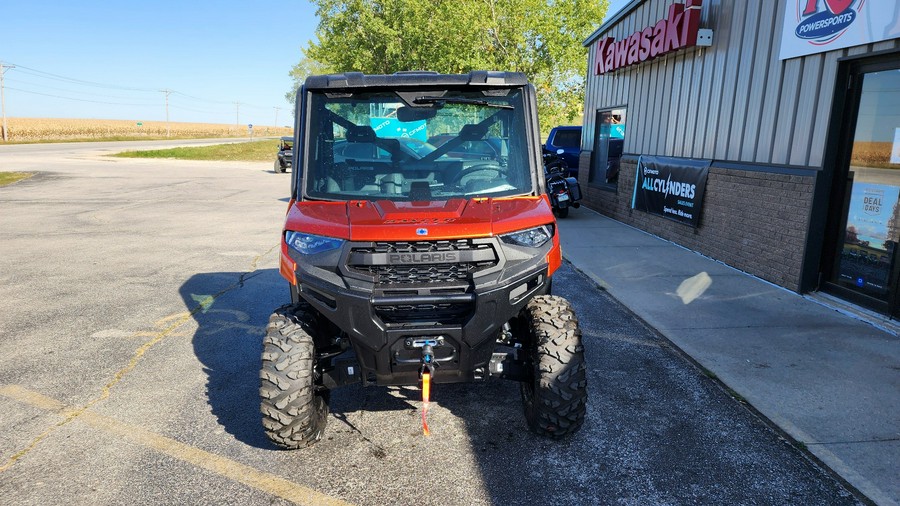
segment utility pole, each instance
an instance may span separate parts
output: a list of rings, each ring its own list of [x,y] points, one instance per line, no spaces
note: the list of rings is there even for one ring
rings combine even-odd
[[[167,139],[170,135],[169,114],[169,95],[173,92],[168,89],[164,89],[159,91],[165,94],[166,112],[166,124],[167,130],[166,135]]]
[[[239,110],[240,102],[235,101],[234,104],[236,107],[236,127],[240,128],[239,115]]]
[[[16,68],[14,65],[5,65],[0,61],[0,109],[2,109],[2,129],[2,138],[3,142],[7,142],[8,138],[8,129],[5,108],[5,101],[3,77],[6,69]]]
[[[277,122],[278,116],[278,112],[279,112],[281,108],[279,107],[273,107],[273,108],[275,111],[275,119],[274,126],[277,130],[278,126],[278,120]]]

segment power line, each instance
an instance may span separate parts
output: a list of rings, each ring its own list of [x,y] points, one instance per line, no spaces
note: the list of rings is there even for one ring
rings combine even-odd
[[[152,104],[144,103],[132,103],[110,102],[82,99],[49,94],[9,87],[8,89],[30,94],[55,98],[83,102],[94,103],[108,105],[144,106],[148,106]]]
[[[26,74],[34,74],[49,79],[58,80],[85,85],[111,89],[117,89],[131,91],[153,92],[157,90],[142,88],[137,88],[118,85],[114,85],[78,79],[42,71],[20,65],[16,65],[15,68],[24,69]]]
[[[165,94],[166,112],[166,135],[167,139],[170,135],[169,118],[169,95],[173,92],[168,89],[164,89],[159,91]]]
[[[233,102],[223,101],[208,99],[197,97],[180,92],[174,91],[173,93],[184,97],[203,102],[222,104],[233,104]]]
[[[195,109],[171,104],[170,107],[181,110],[187,111],[207,114],[222,115],[230,114],[230,112],[218,111],[212,111]]]
[[[199,101],[220,104],[234,104],[234,102],[221,101],[217,100],[207,99],[186,94],[181,92],[175,91],[175,93],[184,97]],[[251,104],[244,102],[239,102],[242,106],[260,109],[267,109],[272,106],[262,106]]]
[[[129,97],[111,96],[107,94],[85,92],[68,89],[49,86],[27,81],[23,81],[19,79],[7,79],[7,82],[28,85],[58,91],[77,93],[84,95],[105,97],[106,98],[129,100]],[[147,101],[146,105],[152,105],[154,102]],[[19,91],[24,91],[20,89]]]
[[[13,87],[6,87],[6,89],[13,90],[19,92],[59,99],[107,105],[142,106],[152,106],[152,103],[136,103],[114,102],[108,102],[70,97],[37,92]],[[180,110],[205,114],[224,116],[231,113],[224,111],[214,111],[191,108],[169,103],[169,107]]]
[[[15,67],[17,72],[37,78],[60,82],[72,85],[144,93],[165,93],[165,101],[167,126],[169,121],[169,107],[192,112],[219,115],[228,114],[220,111],[209,111],[180,106],[172,103],[171,98],[179,96],[192,101],[210,104],[235,105],[236,124],[240,124],[240,106],[263,110],[271,106],[262,106],[236,101],[223,101],[200,97],[170,89],[151,89],[105,83],[75,78],[31,68],[26,66],[0,63],[0,72]],[[12,82],[29,87],[37,87],[66,93],[66,95],[48,93],[15,87],[8,88],[18,92],[64,100],[109,105],[134,106],[151,106],[159,102],[151,101],[142,103],[124,102],[114,102],[107,100],[98,100],[89,98],[98,97],[126,100],[130,97],[117,97],[99,93],[93,93],[86,91],[55,87],[13,78]],[[89,97],[81,98],[70,95],[72,94]],[[278,112],[281,108],[276,108],[276,124]],[[133,97],[140,101],[144,98]]]
[[[0,61],[0,111],[2,111],[2,124],[0,124],[0,130],[2,130],[2,134],[0,136],[5,143],[8,139],[8,129],[5,108],[5,99],[3,77],[7,69],[15,68],[15,65],[5,65]]]
[[[243,106],[257,109],[268,109],[272,106],[261,106],[252,104],[248,104],[244,102],[240,102]]]

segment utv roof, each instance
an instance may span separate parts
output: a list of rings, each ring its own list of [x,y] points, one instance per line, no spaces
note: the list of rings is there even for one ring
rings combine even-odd
[[[473,71],[466,74],[439,74],[435,72],[423,71],[405,71],[387,75],[369,75],[358,72],[350,72],[338,74],[310,76],[306,79],[305,85],[307,89],[334,89],[387,87],[389,88],[439,85],[440,86],[481,85],[502,87],[509,86],[523,86],[527,84],[526,74],[515,72],[481,71]]]

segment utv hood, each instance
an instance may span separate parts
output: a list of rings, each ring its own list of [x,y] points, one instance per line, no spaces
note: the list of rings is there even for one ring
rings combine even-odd
[[[286,221],[285,230],[297,231],[355,241],[416,241],[488,237],[547,224],[553,221],[552,209],[544,196],[534,197],[459,199],[435,201],[402,202],[385,200],[371,201],[326,202],[318,201],[295,202],[289,210]]]

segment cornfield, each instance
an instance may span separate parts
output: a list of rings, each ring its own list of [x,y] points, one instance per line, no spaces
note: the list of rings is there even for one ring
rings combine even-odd
[[[860,167],[881,168],[897,168],[897,166],[890,164],[892,146],[892,142],[854,142],[851,159],[851,165]]]
[[[8,142],[36,142],[62,140],[147,139],[166,138],[167,124],[161,121],[144,121],[81,119],[17,118],[7,118],[8,132]],[[169,122],[170,138],[239,137],[248,137],[248,129],[244,126],[222,124]],[[276,136],[291,135],[292,129],[283,127],[253,126],[253,136]]]

